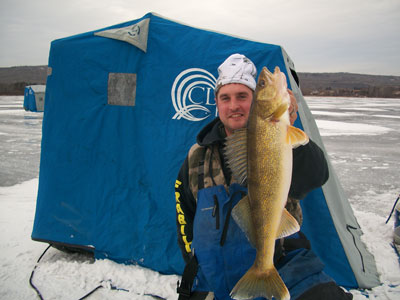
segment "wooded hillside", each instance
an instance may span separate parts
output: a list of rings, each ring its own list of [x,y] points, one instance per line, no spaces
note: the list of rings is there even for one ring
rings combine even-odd
[[[371,75],[348,73],[309,73],[299,72],[298,74],[301,89],[304,95],[327,96],[375,97],[390,98],[400,98],[400,76],[393,76]],[[46,84],[47,70],[47,66],[43,65],[41,66],[24,66],[18,67],[0,68],[0,95],[23,95],[25,85]]]

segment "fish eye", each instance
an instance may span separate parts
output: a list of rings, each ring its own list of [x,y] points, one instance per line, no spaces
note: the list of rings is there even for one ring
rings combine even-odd
[[[259,83],[260,88],[261,87],[264,87],[265,85],[265,81],[263,80],[262,79]]]

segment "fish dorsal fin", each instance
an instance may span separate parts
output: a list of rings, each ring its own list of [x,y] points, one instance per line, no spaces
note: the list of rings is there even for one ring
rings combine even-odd
[[[246,195],[238,202],[232,210],[232,216],[235,221],[241,229],[246,235],[251,245],[255,248],[256,243],[255,242],[255,236],[251,219],[251,213],[249,201],[248,196]]]
[[[277,234],[277,239],[280,238],[286,237],[295,233],[299,231],[300,230],[300,226],[295,218],[284,208],[282,215],[281,221]]]
[[[232,172],[232,174],[239,184],[243,184],[247,178],[247,128],[243,128],[237,130],[231,135],[227,137],[224,150],[225,159]]]
[[[287,139],[288,140],[286,140],[288,144],[292,145],[293,148],[296,148],[300,146],[301,145],[305,145],[309,142],[309,138],[305,132],[300,129],[293,126],[288,126]]]
[[[287,103],[282,103],[274,112],[272,115],[272,119],[275,120],[279,120],[280,117],[285,113],[288,108],[288,107]]]

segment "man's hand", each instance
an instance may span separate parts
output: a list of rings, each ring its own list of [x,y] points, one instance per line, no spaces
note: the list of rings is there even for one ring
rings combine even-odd
[[[297,118],[297,114],[298,106],[297,101],[293,93],[289,88],[288,91],[290,98],[289,115],[290,121],[290,123],[292,126]]]

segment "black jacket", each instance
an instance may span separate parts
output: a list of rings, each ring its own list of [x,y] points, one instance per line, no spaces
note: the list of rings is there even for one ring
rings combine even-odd
[[[327,163],[323,152],[311,139],[310,142],[304,146],[301,146],[293,150],[293,165],[292,178],[289,196],[298,199],[302,199],[312,190],[324,184],[328,179],[329,175]],[[188,158],[186,158],[180,170],[177,178],[182,184],[176,187],[176,192],[180,194],[180,206],[184,214],[186,223],[185,228],[185,238],[190,242],[193,237],[193,222],[196,209],[196,201],[194,198],[189,186],[188,163]],[[202,129],[197,137],[197,143],[201,146],[205,147],[217,144],[220,150],[223,148],[226,135],[223,125],[218,117]],[[180,229],[180,225],[177,219],[178,235],[178,242],[186,263],[191,255],[185,250],[185,246]],[[223,170],[227,183],[230,183],[231,174],[230,170],[224,163],[222,151],[220,151],[221,161],[223,164]]]

